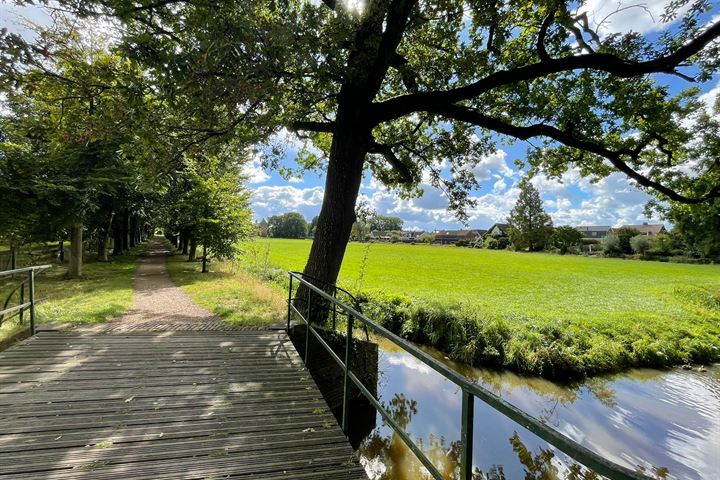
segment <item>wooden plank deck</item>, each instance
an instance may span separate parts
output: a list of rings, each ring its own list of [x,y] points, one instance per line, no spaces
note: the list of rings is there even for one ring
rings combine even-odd
[[[216,480],[228,478],[267,479],[367,479],[351,448],[285,332],[182,332],[91,334],[44,332],[0,354],[0,479],[125,479],[189,479]]]

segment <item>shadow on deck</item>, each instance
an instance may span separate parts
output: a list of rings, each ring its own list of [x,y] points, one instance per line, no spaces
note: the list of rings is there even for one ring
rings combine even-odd
[[[44,332],[0,354],[0,479],[222,479],[227,478],[280,479],[367,479],[352,449],[285,332],[177,332],[173,331],[97,335],[73,333]]]

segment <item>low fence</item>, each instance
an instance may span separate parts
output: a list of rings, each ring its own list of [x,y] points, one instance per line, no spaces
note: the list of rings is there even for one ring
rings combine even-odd
[[[306,328],[304,361],[308,361],[308,343],[311,336],[324,348],[329,356],[343,370],[343,394],[341,424],[344,434],[349,435],[350,388],[353,384],[375,408],[388,426],[392,428],[435,479],[442,480],[443,476],[407,433],[400,427],[391,414],[381,403],[376,394],[365,386],[361,380],[352,372],[351,355],[353,348],[355,322],[359,322],[361,327],[389,340],[459,387],[462,395],[461,424],[461,460],[460,471],[462,480],[472,480],[472,466],[474,408],[476,398],[488,405],[516,424],[530,431],[577,462],[610,480],[651,480],[647,476],[611,461],[581,445],[506,401],[494,393],[475,383],[430,356],[411,343],[396,335],[368,318],[356,309],[337,298],[338,287],[326,285],[324,289],[318,287],[313,279],[298,272],[289,272],[289,283],[287,328],[290,332],[293,313]],[[337,315],[345,317],[345,347],[342,359],[311,324],[311,319],[321,319],[330,314],[333,328],[337,327]]]

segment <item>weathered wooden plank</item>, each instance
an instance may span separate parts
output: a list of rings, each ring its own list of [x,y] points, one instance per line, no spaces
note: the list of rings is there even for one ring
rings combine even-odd
[[[97,335],[45,332],[0,354],[0,478],[66,480],[245,478],[249,479],[312,478],[353,480],[367,478],[286,334],[278,332],[131,333]]]

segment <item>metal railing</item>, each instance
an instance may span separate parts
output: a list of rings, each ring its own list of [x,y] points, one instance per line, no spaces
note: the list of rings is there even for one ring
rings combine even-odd
[[[296,314],[308,330],[342,369],[344,374],[341,428],[347,436],[349,425],[349,400],[348,395],[351,382],[378,411],[385,421],[403,441],[435,479],[442,480],[443,476],[405,431],[400,427],[392,416],[350,369],[354,322],[358,321],[375,334],[386,338],[461,388],[461,447],[460,470],[462,480],[472,480],[472,465],[474,413],[475,398],[479,399],[515,423],[523,427],[579,463],[611,480],[651,480],[639,472],[617,464],[588,449],[548,426],[540,420],[523,411],[489,390],[475,383],[427,354],[414,345],[374,322],[355,309],[345,304],[304,278],[300,272],[289,272],[288,316],[287,324],[290,331],[292,312]],[[312,305],[311,297],[313,293],[347,316],[344,360],[339,357],[309,322]],[[293,296],[293,281],[307,288],[306,298],[300,299]],[[308,346],[310,334],[305,333],[305,361],[308,365]],[[295,306],[295,300],[301,300],[305,305],[305,314]]]
[[[23,321],[25,311],[29,311],[30,323],[30,331],[31,335],[35,335],[35,325],[36,315],[35,308],[38,302],[35,296],[35,282],[36,274],[47,269],[51,268],[51,265],[41,265],[3,271],[0,271],[0,278],[11,277],[23,274],[27,274],[27,278],[22,281],[17,287],[10,292],[0,312],[0,324],[18,314],[21,324]],[[13,295],[19,290],[19,304],[11,307],[7,307]],[[26,283],[28,288],[28,298],[26,303],[25,299],[25,287]]]

